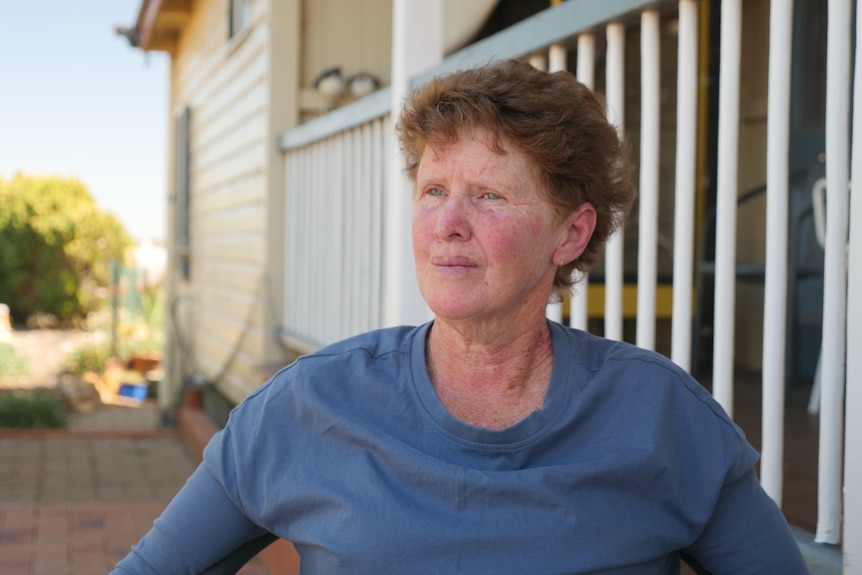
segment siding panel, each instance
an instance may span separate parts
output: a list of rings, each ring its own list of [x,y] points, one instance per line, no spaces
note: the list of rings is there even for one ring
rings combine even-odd
[[[262,381],[256,366],[261,364],[266,345],[264,291],[267,226],[265,210],[267,189],[266,173],[271,144],[267,119],[270,66],[269,62],[268,1],[256,1],[254,19],[247,35],[229,42],[227,38],[225,2],[218,0],[196,1],[193,16],[183,34],[172,68],[172,106],[189,105],[194,110],[191,134],[192,238],[192,279],[185,287],[194,312],[185,314],[181,328],[193,338],[195,362],[231,401],[238,402]]]

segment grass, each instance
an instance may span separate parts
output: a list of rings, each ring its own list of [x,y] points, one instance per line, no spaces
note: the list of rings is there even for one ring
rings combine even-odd
[[[0,342],[0,380],[6,378],[27,375],[30,369],[27,360],[15,347],[8,343]]]
[[[62,403],[59,399],[38,392],[31,395],[23,395],[13,392],[0,397],[0,428],[34,429],[43,428],[62,428],[66,426],[66,413]]]

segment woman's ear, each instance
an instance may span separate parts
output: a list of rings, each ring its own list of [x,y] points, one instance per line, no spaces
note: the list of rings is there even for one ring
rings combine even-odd
[[[597,216],[594,206],[590,203],[585,202],[565,218],[561,226],[561,243],[554,252],[553,262],[557,265],[564,265],[578,258],[586,248],[595,228]]]

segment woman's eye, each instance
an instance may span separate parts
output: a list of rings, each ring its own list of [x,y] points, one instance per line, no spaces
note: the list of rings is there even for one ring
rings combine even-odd
[[[495,200],[502,199],[502,196],[498,194],[491,192],[487,192],[482,196],[486,199]]]
[[[443,192],[440,188],[436,187],[430,187],[426,192],[426,194],[433,196],[442,196]]]

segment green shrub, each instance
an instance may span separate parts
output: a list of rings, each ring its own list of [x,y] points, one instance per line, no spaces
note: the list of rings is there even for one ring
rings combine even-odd
[[[108,286],[110,281],[110,261],[123,261],[124,252],[132,243],[119,220],[111,214],[100,210],[83,184],[73,179],[27,177],[20,174],[10,181],[0,180],[0,271],[0,300],[9,303],[12,317],[21,323],[37,313],[50,314],[62,321],[78,320],[99,305],[97,290]]]
[[[66,373],[79,375],[89,371],[97,373],[103,373],[106,363],[110,357],[109,343],[89,342],[85,342],[66,354],[64,358],[64,372]]]
[[[62,428],[66,426],[66,413],[60,400],[40,393],[28,396],[12,393],[5,396],[0,397],[0,428],[36,429],[41,428]]]
[[[10,377],[25,375],[29,374],[29,365],[26,358],[11,344],[0,342],[0,380]]]

